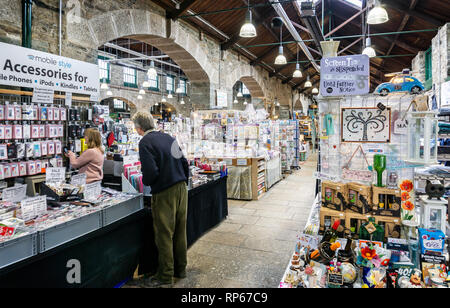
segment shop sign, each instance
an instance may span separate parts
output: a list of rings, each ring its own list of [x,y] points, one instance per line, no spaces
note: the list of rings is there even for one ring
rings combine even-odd
[[[46,89],[36,88],[33,91],[32,101],[33,103],[44,104],[52,104],[54,99],[54,91],[50,89]]]
[[[91,95],[99,95],[99,70],[97,65],[26,48],[14,45],[4,43],[0,43],[0,80],[0,84],[19,87],[48,89],[54,91],[70,92]]]
[[[362,95],[369,93],[369,86],[370,66],[369,57],[366,55],[355,55],[353,56],[346,56],[327,58],[323,58],[321,61],[321,69],[320,90],[321,96],[339,96]]]
[[[27,184],[19,184],[13,187],[4,189],[2,192],[2,200],[5,201],[17,202],[23,200],[26,196]]]
[[[46,182],[49,183],[60,183],[65,182],[65,168],[63,167],[51,167],[46,169]]]

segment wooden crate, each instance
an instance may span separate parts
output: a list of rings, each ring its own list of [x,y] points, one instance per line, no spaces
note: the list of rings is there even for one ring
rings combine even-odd
[[[346,209],[347,209],[360,214],[364,214],[369,213],[372,209],[372,190],[371,186],[359,184],[360,183],[348,183],[347,186],[348,193],[347,191],[348,200],[346,204]]]
[[[380,187],[374,186],[372,187],[373,193],[373,210],[374,214],[379,216],[396,217],[400,217],[401,201],[401,193],[400,189],[391,189],[384,187]],[[384,207],[381,209],[379,205],[380,201],[380,195],[384,195]],[[388,202],[389,199],[394,202]]]
[[[342,211],[345,209],[346,204],[348,201],[348,193],[347,184],[328,181],[322,181],[322,205],[325,207],[333,210]],[[339,197],[340,193],[342,196],[342,201]]]
[[[341,211],[338,211],[327,208],[322,207],[320,210],[320,221],[319,234],[323,234],[323,233],[327,228],[325,225],[325,221],[328,216],[331,220],[330,227],[337,220],[341,220],[341,225],[345,227],[345,212]]]

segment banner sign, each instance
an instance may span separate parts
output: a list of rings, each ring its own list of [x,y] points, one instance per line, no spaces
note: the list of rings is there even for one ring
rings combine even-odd
[[[56,91],[68,92],[99,96],[99,71],[97,65],[51,54],[10,44],[0,43],[0,80],[0,84],[21,87],[49,89]]]
[[[369,86],[370,66],[369,57],[366,55],[355,55],[353,56],[346,56],[327,58],[323,58],[321,61],[321,69],[320,90],[321,96],[339,96],[362,95],[369,93]]]

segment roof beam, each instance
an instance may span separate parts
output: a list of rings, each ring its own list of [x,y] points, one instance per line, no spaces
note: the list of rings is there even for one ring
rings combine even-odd
[[[433,25],[438,26],[442,26],[444,23],[444,21],[439,20],[431,16],[409,8],[399,4],[397,0],[384,0],[383,3],[386,7],[394,9],[398,11],[403,12],[413,17],[415,17],[427,22]]]
[[[354,19],[359,16],[367,10],[367,6],[363,9],[362,9],[357,13],[341,24],[337,27],[331,31],[329,32],[325,35],[323,36],[326,38],[328,37],[342,28],[349,23]]]
[[[350,48],[352,47],[362,40],[363,40],[363,37],[360,37],[350,44],[343,49],[338,52],[338,56],[342,53],[346,51]]]
[[[180,4],[179,8],[174,11],[169,12],[167,13],[167,17],[170,19],[176,20],[177,18],[188,10],[194,5],[197,0],[185,0]]]

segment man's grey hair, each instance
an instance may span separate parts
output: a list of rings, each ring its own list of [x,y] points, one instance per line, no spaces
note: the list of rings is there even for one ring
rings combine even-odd
[[[144,132],[155,129],[155,123],[153,118],[151,114],[147,112],[142,111],[138,111],[140,112],[137,112],[133,115],[132,120],[136,128],[141,128]]]

